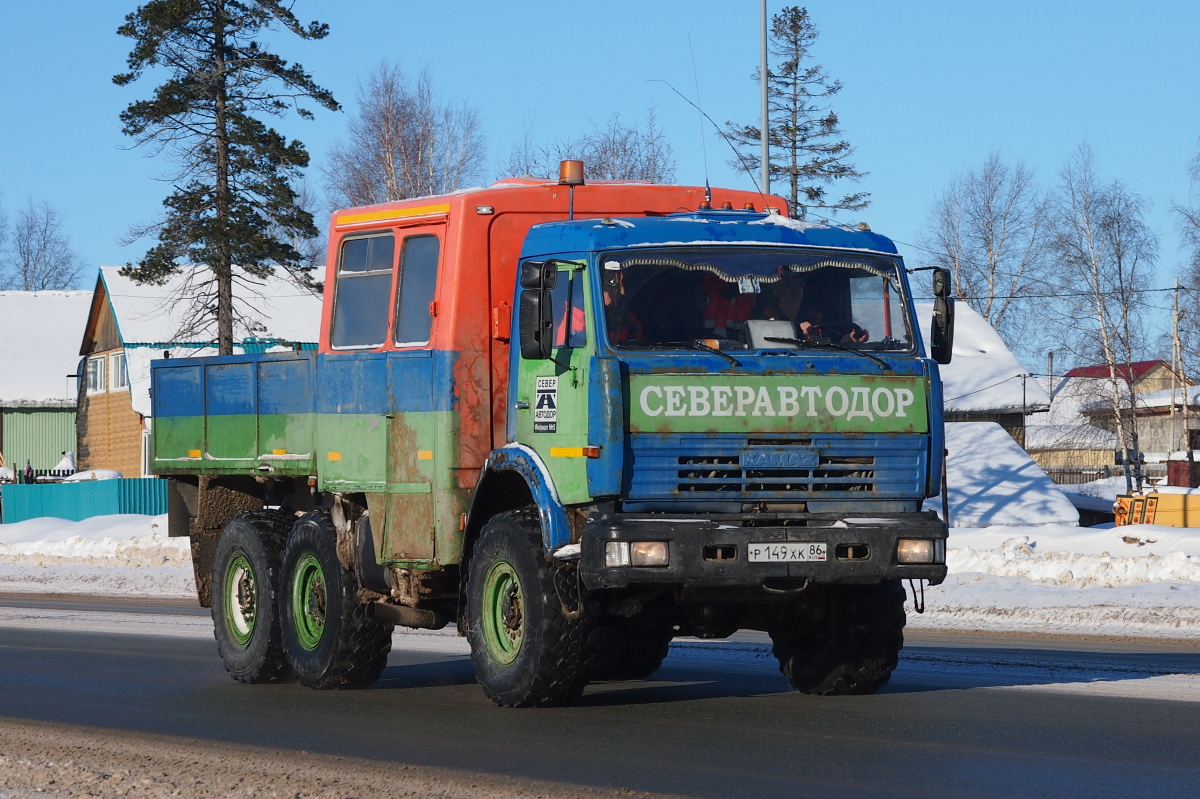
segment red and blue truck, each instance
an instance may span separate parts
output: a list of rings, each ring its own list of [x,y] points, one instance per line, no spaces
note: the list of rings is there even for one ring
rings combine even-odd
[[[453,623],[468,638],[479,682],[497,705],[524,706],[570,702],[593,680],[641,679],[659,669],[674,636],[725,637],[742,628],[769,632],[783,672],[800,692],[871,693],[887,683],[903,644],[905,581],[939,583],[945,576],[946,525],[922,503],[942,490],[944,443],[938,363],[948,362],[954,317],[945,274],[935,271],[935,338],[926,349],[916,323],[907,271],[891,240],[867,230],[790,220],[783,200],[743,191],[583,180],[581,163],[564,162],[560,180],[512,179],[484,189],[335,212],[331,219],[319,350],[155,361],[152,367],[154,473],[170,478],[169,532],[190,537],[199,601],[211,608],[220,655],[233,678],[250,684],[294,678],[316,689],[372,684],[386,664],[395,625],[436,629]]]

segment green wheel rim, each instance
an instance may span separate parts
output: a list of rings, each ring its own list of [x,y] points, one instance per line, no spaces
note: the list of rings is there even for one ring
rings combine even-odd
[[[238,554],[230,562],[225,572],[224,589],[225,620],[227,628],[235,642],[240,646],[245,646],[253,636],[257,614],[257,582],[253,568],[245,554]]]
[[[321,641],[325,627],[327,607],[327,596],[325,576],[319,560],[311,553],[303,554],[297,564],[291,586],[292,612],[300,645],[306,650],[311,651],[317,648]]]
[[[489,656],[498,663],[509,664],[515,660],[522,645],[525,626],[525,605],[523,592],[515,570],[507,561],[498,561],[491,566],[486,576],[483,595],[482,626]]]

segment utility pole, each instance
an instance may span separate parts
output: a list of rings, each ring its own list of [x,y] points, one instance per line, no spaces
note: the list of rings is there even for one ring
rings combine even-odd
[[[1171,445],[1169,449],[1173,450],[1179,443],[1179,436],[1176,425],[1176,400],[1179,383],[1179,372],[1181,355],[1180,351],[1178,301],[1179,281],[1176,277],[1173,295],[1173,309],[1172,314],[1173,324],[1171,368],[1172,372],[1172,390],[1170,406],[1170,423]],[[1186,403],[1186,387],[1183,394]],[[1170,460],[1170,451],[1167,458]]]
[[[762,193],[768,196],[770,192],[769,132],[768,77],[768,31],[767,0],[760,1],[761,30],[760,50],[761,130],[761,179]]]
[[[1177,353],[1178,361],[1177,379],[1182,386],[1182,392],[1183,444],[1188,464],[1189,487],[1194,487],[1196,483],[1196,476],[1194,454],[1191,444],[1190,423],[1190,395],[1184,364],[1181,340],[1179,333],[1179,326],[1181,315],[1178,309],[1179,280],[1176,276],[1173,297],[1173,347]]]

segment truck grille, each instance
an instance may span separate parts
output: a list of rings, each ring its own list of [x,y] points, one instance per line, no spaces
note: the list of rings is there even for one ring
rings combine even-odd
[[[785,492],[874,491],[874,470],[862,468],[874,464],[874,457],[820,457],[818,467],[808,469],[786,468],[769,468],[741,469],[739,457],[717,456],[683,456],[678,458],[679,466],[677,491],[682,492],[738,492],[742,493]]]
[[[833,498],[909,499],[922,496],[925,478],[926,442],[922,436],[817,436],[789,439],[783,438],[759,439],[742,436],[634,435],[631,444],[628,495],[630,499],[780,499],[788,494],[800,499]]]

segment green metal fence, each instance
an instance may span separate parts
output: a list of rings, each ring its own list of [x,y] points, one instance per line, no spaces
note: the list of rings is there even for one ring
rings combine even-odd
[[[64,451],[76,451],[76,412],[74,408],[5,408],[0,411],[0,450],[8,464],[19,471],[23,469],[28,459],[35,470],[50,470],[58,464]]]
[[[118,514],[138,514],[157,515],[167,512],[167,480],[155,478],[128,478],[53,484],[7,484],[0,487],[0,523],[13,523],[39,517],[54,517],[78,521],[96,516]]]

